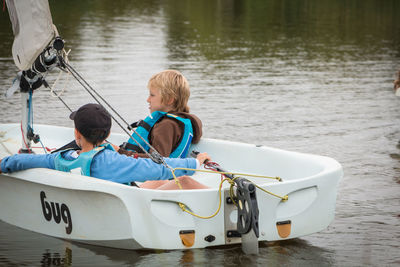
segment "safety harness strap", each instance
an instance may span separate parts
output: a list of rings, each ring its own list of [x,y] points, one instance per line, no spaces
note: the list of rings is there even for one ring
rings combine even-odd
[[[144,120],[140,120],[131,124],[130,125],[131,129],[130,130],[134,128],[136,128],[140,126],[144,128],[148,131],[152,130],[151,129],[151,126],[146,122]]]
[[[120,147],[126,150],[130,150],[135,151],[138,153],[146,153],[137,145],[126,142],[124,142]]]

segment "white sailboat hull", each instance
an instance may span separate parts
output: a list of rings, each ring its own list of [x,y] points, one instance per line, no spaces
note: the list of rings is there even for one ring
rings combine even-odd
[[[5,222],[32,231],[59,238],[97,245],[128,249],[182,249],[224,245],[241,242],[241,238],[227,236],[227,231],[235,230],[237,213],[234,206],[227,204],[225,200],[228,196],[229,184],[224,184],[221,211],[212,219],[200,219],[182,211],[177,203],[181,202],[194,213],[204,216],[212,215],[218,209],[220,174],[197,173],[192,177],[211,188],[199,190],[172,190],[168,191],[143,189],[70,173],[38,168],[7,174],[0,174],[0,219]],[[333,159],[321,156],[292,152],[261,146],[210,139],[204,139],[198,144],[192,147],[197,150],[208,152],[214,160],[229,171],[282,177],[283,182],[262,178],[247,178],[268,191],[281,196],[288,195],[288,202],[257,189],[257,200],[259,212],[259,241],[269,241],[295,238],[311,234],[325,229],[334,218],[338,182],[343,175],[341,165]],[[47,147],[60,147],[73,139],[73,129],[53,126],[35,125],[35,131]],[[0,124],[0,158],[16,152],[20,149],[20,124]],[[194,233],[194,243],[189,246],[182,243],[180,231],[190,231]],[[290,221],[290,233],[286,236],[279,233],[277,224]],[[108,140],[119,145],[126,139],[126,135],[114,134]],[[33,149],[37,153],[43,153],[43,149]]]

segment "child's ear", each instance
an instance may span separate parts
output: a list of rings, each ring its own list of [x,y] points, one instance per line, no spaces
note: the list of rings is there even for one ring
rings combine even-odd
[[[74,134],[77,139],[78,137],[79,139],[80,135],[79,131],[75,128],[74,130]]]
[[[171,106],[174,102],[176,100],[172,97],[167,101],[167,105]]]

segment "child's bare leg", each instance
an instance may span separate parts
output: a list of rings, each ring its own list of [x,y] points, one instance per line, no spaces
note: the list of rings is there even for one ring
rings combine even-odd
[[[188,176],[182,176],[177,178],[179,181],[182,187],[182,189],[203,189],[210,188],[202,184]],[[175,182],[175,180],[172,180],[156,188],[158,190],[175,190],[180,189],[178,185]]]
[[[144,182],[138,187],[142,188],[151,189],[155,189],[171,181],[165,180],[150,180],[145,182]]]

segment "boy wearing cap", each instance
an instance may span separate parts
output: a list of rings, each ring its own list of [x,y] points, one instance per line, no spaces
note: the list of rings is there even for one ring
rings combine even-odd
[[[0,160],[0,172],[6,173],[33,168],[45,168],[54,169],[67,172],[79,169],[83,175],[89,176],[120,183],[128,183],[136,181],[141,182],[148,180],[166,180],[172,178],[172,174],[170,170],[163,165],[154,163],[151,159],[143,158],[137,159],[116,153],[111,145],[103,141],[109,136],[111,127],[111,117],[107,111],[100,105],[96,104],[86,104],[70,115],[70,118],[74,120],[75,128],[74,132],[77,145],[81,147],[81,151],[71,150],[66,150],[51,154],[43,154],[39,155],[31,154],[18,154],[10,156]],[[205,153],[197,155],[197,159],[191,158],[179,159],[169,158],[165,158],[165,162],[173,168],[179,167],[195,169],[206,160],[211,158]],[[188,175],[192,175],[194,171],[176,170],[175,172],[176,176]],[[189,188],[194,181],[194,187],[199,188],[197,182],[190,178]]]

